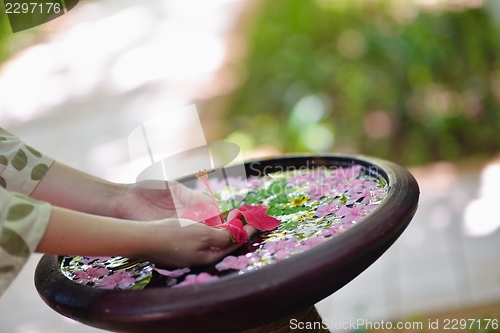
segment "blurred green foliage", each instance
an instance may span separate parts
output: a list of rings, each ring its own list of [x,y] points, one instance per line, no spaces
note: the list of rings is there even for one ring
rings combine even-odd
[[[10,53],[10,43],[12,32],[7,14],[5,12],[5,8],[0,1],[0,64],[7,59]]]
[[[235,141],[248,150],[263,146],[272,146],[283,152],[354,152],[377,156],[405,164],[419,164],[439,160],[455,160],[469,155],[497,153],[500,149],[500,32],[486,8],[455,10],[427,11],[409,2],[398,1],[263,0],[255,24],[250,31],[249,52],[245,61],[247,79],[231,96],[226,139]]]

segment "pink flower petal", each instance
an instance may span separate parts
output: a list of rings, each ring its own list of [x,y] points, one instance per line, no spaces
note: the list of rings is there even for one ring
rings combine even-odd
[[[246,212],[258,213],[259,214],[264,214],[267,212],[268,208],[267,206],[261,205],[250,205],[246,204],[242,206],[237,209],[243,214]]]
[[[323,231],[318,236],[327,237],[339,234],[340,233],[340,229],[338,225],[336,225],[327,230]]]
[[[324,239],[322,238],[316,237],[314,238],[310,238],[303,242],[305,245],[313,247],[320,244],[324,242]]]
[[[127,288],[134,284],[136,281],[136,279],[132,277],[126,277],[128,278],[124,278],[119,281],[118,282],[117,286],[119,287],[117,288],[123,289]]]
[[[274,254],[274,258],[279,261],[280,261],[286,258],[290,255],[290,252],[286,250],[280,250]]]
[[[203,272],[196,277],[196,282],[199,283],[203,283],[212,281],[218,279],[218,277],[217,276],[213,276],[207,273]]]
[[[265,231],[274,229],[279,226],[281,222],[277,219],[266,214],[268,208],[263,205],[257,205],[253,206],[246,204],[238,209],[244,217],[247,224],[252,226],[258,230]]]
[[[378,205],[379,204],[370,204],[366,206],[365,205],[364,209],[366,213],[368,213],[374,210]]]
[[[242,255],[237,257],[233,256],[227,256],[220,262],[215,266],[216,269],[220,271],[231,269],[237,270],[241,270],[245,269],[248,265],[249,261],[249,258],[244,255]]]
[[[237,218],[235,218],[229,222],[218,225],[217,228],[221,228],[225,229],[230,232],[236,243],[241,244],[245,243],[248,239],[248,234],[244,228],[243,230],[243,223]]]
[[[76,278],[75,281],[82,284],[85,284],[89,282],[92,282],[103,276],[107,276],[109,274],[109,270],[105,268],[101,267],[91,267],[86,270],[84,271],[85,270],[76,271],[74,274]]]
[[[310,199],[315,200],[320,198],[326,195],[330,191],[330,187],[328,185],[324,186],[317,184],[311,184],[310,187],[309,191]]]
[[[342,206],[335,214],[337,217],[347,216],[345,215],[351,214],[352,208],[350,208],[346,206]]]
[[[202,202],[200,202],[188,208],[181,214],[180,218],[183,218],[192,220],[203,223],[209,226],[216,226],[222,223],[221,222],[219,212],[217,208],[209,204]]]
[[[240,219],[242,215],[238,209],[231,209],[228,213],[225,220],[230,221],[236,218],[239,219]]]
[[[333,204],[325,204],[320,206],[319,206],[316,211],[315,216],[319,217],[323,217],[327,215],[332,213],[334,208],[337,206]]]
[[[185,279],[180,283],[174,286],[175,287],[179,287],[196,284],[210,282],[218,279],[218,276],[213,276],[207,273],[203,272],[197,275],[193,274],[187,275]]]
[[[134,273],[130,272],[120,272],[112,275],[107,276],[104,278],[95,282],[95,286],[104,289],[113,289],[118,286],[120,289],[126,288],[135,283],[135,279],[132,277]]]
[[[96,260],[103,261],[109,260],[111,257],[109,256],[105,256],[107,257],[85,257],[82,261],[82,263],[87,265],[87,264],[91,263],[91,262]]]
[[[263,180],[257,177],[250,177],[249,179],[248,177],[247,184],[250,186],[254,188],[261,186],[263,182]]]
[[[267,242],[265,243],[263,248],[271,254],[283,251],[289,252],[287,251],[297,246],[298,243],[296,237],[288,239],[272,242]]]

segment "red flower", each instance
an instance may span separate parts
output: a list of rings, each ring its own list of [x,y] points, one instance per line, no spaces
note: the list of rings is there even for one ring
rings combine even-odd
[[[248,234],[243,228],[244,224],[248,224],[254,227],[255,229],[263,231],[271,230],[279,226],[280,222],[279,220],[266,214],[268,207],[263,205],[257,205],[253,206],[246,204],[236,209],[229,211],[227,215],[227,222],[221,223],[218,211],[215,207],[205,203],[198,203],[188,208],[180,217],[200,222],[212,227],[225,229],[229,231],[233,240],[234,241],[241,244],[248,240]],[[241,221],[243,217],[245,221]]]
[[[279,220],[266,214],[268,207],[263,205],[259,205],[253,206],[246,204],[228,213],[228,218],[240,218],[242,215],[245,219],[246,223],[252,226],[258,230],[265,231],[274,229],[279,226],[280,222]]]
[[[241,244],[245,243],[248,239],[248,234],[244,228],[243,230],[243,223],[240,219],[236,218],[235,218],[230,221],[216,226],[216,228],[221,228],[225,229],[230,232],[232,239],[237,243]]]
[[[218,209],[211,205],[201,202],[200,202],[185,210],[181,215],[180,218],[190,219],[195,221],[200,222],[213,227],[221,224],[221,220]]]
[[[183,212],[180,217],[200,222],[212,227],[225,229],[229,231],[233,242],[244,243],[249,239],[246,230],[242,227],[246,224],[252,225],[255,229],[263,231],[271,230],[279,226],[280,221],[266,214],[268,207],[263,205],[259,205],[253,206],[246,204],[237,209],[232,210],[228,212],[227,217],[228,222],[224,222],[220,208],[216,200],[210,185],[207,172],[204,170],[195,175],[201,183],[207,188],[216,206],[212,206],[205,203],[199,203],[190,207]]]

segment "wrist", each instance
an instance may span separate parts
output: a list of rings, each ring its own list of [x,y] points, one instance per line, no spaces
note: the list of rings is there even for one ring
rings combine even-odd
[[[130,250],[129,256],[133,258],[137,258],[145,260],[150,260],[154,261],[158,260],[157,253],[160,252],[166,254],[162,251],[170,241],[169,238],[170,234],[168,226],[166,226],[164,222],[158,221],[142,221],[140,222],[136,222],[137,224],[134,228],[133,235],[130,235],[129,252]]]

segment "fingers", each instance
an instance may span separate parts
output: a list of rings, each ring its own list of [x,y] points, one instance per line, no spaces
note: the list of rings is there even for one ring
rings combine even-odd
[[[187,206],[191,206],[197,203],[202,202],[214,205],[212,199],[207,195],[199,191],[194,190],[187,187],[182,184],[178,183],[171,183],[169,185],[172,191],[181,203]]]
[[[162,221],[166,228],[170,226],[170,230],[175,231],[171,239],[171,243],[176,243],[181,250],[172,254],[177,257],[180,255],[179,262],[175,261],[175,266],[205,264],[214,263],[239,248],[241,244],[231,242],[230,232],[225,229],[218,229],[187,219],[168,219]],[[256,231],[251,225],[245,225],[244,227],[250,238]]]
[[[242,244],[233,243],[229,240],[229,246],[225,248],[210,248],[203,252],[204,261],[203,264],[212,263],[214,263],[218,261],[222,258],[228,255],[238,249],[241,245]]]
[[[234,243],[231,241],[230,234],[227,230],[223,229],[213,229],[212,228],[213,232],[210,244],[211,248],[204,253],[206,263],[214,262],[219,260],[223,257],[231,253],[239,248],[243,244]],[[245,225],[244,228],[247,232],[249,236],[249,238],[256,232],[255,228],[249,225]]]
[[[202,202],[213,205],[214,203],[211,197],[202,192],[197,191],[189,189],[186,189],[191,192],[190,195],[189,201],[185,201],[190,205],[192,205],[197,203]]]
[[[224,250],[229,247],[231,247],[234,243],[231,241],[230,234],[227,230],[223,229],[217,229],[209,227],[211,228],[211,236],[209,242],[211,247],[215,247]]]
[[[252,226],[248,224],[247,224],[243,227],[247,233],[249,237],[250,238],[257,230]]]

